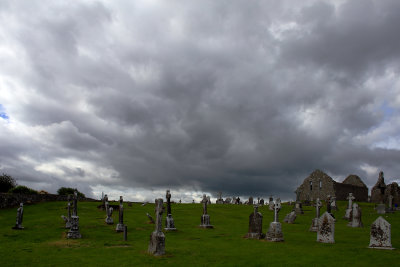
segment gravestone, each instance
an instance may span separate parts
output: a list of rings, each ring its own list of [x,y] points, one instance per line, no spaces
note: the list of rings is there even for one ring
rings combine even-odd
[[[67,217],[63,215],[61,215],[61,218],[64,220],[65,224],[65,228],[68,229],[71,227],[71,222],[70,224],[71,216],[71,204],[69,203],[67,203],[68,217]]]
[[[335,211],[338,211],[338,209],[336,201],[336,197],[332,196],[334,197],[331,197],[331,209]]]
[[[335,216],[332,214],[331,201],[331,197],[332,196],[328,195],[326,201],[326,210],[335,220]]]
[[[154,224],[155,224],[155,222],[151,215],[148,213],[146,213],[146,214],[150,221],[149,223]]]
[[[260,197],[257,197],[257,205],[261,204],[260,203]]]
[[[352,203],[355,199],[355,198],[352,193],[349,193],[349,196],[347,198],[349,202],[348,201],[348,206],[345,212],[345,214],[343,218],[350,221],[351,220],[352,210]]]
[[[318,231],[318,223],[320,215],[320,209],[322,206],[322,204],[319,198],[318,197],[315,204],[316,210],[316,217],[312,220],[312,224],[309,230],[309,231],[316,232]]]
[[[222,198],[222,192],[219,192],[218,194],[219,196],[217,200],[216,199],[216,204],[224,204],[224,200]]]
[[[376,208],[378,214],[384,214],[386,213],[386,209],[385,204],[378,204]]]
[[[280,198],[277,198],[274,204],[274,221],[270,223],[268,231],[266,235],[266,239],[267,241],[276,242],[280,242],[284,241],[283,236],[281,223],[279,221],[278,214],[281,208],[281,203]]]
[[[15,226],[11,228],[17,230],[21,230],[25,228],[22,226],[23,216],[23,203],[20,203],[20,207],[17,209],[16,222]]]
[[[253,205],[254,204],[253,197],[249,197],[248,204],[249,205]]]
[[[285,216],[284,221],[285,222],[291,224],[293,224],[296,219],[297,216],[295,211],[293,211],[289,213]]]
[[[116,227],[116,231],[119,232],[124,232],[124,228],[125,226],[123,222],[123,215],[124,211],[123,206],[123,198],[124,197],[120,196],[119,205],[119,221]]]
[[[394,213],[393,204],[393,198],[395,198],[391,195],[389,195],[388,198],[388,208],[386,210],[387,213]]]
[[[114,223],[113,220],[112,216],[113,208],[109,206],[109,204],[107,201],[105,204],[106,212],[107,218],[106,216],[105,222],[110,225]]]
[[[326,212],[319,218],[318,225],[317,238],[317,242],[326,243],[335,243],[334,236],[335,225],[335,221],[333,217],[327,212]]]
[[[165,253],[165,236],[163,232],[162,231],[162,215],[164,210],[163,205],[163,199],[160,198],[155,200],[156,208],[156,224],[155,229],[150,236],[150,240],[148,248],[148,252],[156,256],[164,255]]]
[[[226,198],[224,203],[229,204],[233,203],[232,202],[232,199],[228,197]]]
[[[264,203],[264,199],[262,197],[260,200],[260,205],[262,205],[263,207]]]
[[[363,227],[363,225],[361,219],[361,209],[357,203],[353,203],[352,211],[351,216],[351,220],[348,224],[348,226],[355,228],[359,227]]]
[[[239,205],[240,203],[240,199],[238,196],[235,200],[235,204]]]
[[[262,229],[262,223],[263,217],[261,213],[259,212],[258,211],[258,205],[254,205],[254,212],[250,214],[249,219],[249,229],[247,235],[246,233],[246,238],[259,239],[263,238]]]
[[[201,223],[200,227],[203,228],[213,228],[213,227],[210,223],[210,217],[207,213],[207,207],[208,201],[206,196],[204,193],[203,197],[202,201],[201,201],[203,205],[203,215],[201,217]]]
[[[269,204],[268,202],[269,208],[269,210],[274,210],[274,205],[273,198],[271,195],[269,198]]]
[[[391,227],[390,223],[386,221],[383,217],[379,216],[371,225],[370,240],[369,248],[384,249],[395,249],[392,247],[391,240]]]
[[[105,210],[105,203],[108,202],[108,197],[106,193],[102,199],[102,210]]]
[[[304,214],[302,207],[302,202],[300,200],[300,195],[302,191],[298,189],[295,191],[296,195],[296,201],[295,205],[294,210],[296,213],[297,214]]]
[[[176,229],[174,225],[174,221],[172,216],[171,207],[171,203],[170,201],[171,197],[170,190],[168,190],[166,191],[167,207],[167,214],[165,224],[166,225],[165,230],[168,231],[175,231]]]
[[[71,218],[71,227],[67,234],[67,238],[72,239],[80,239],[82,237],[79,230],[79,216],[72,215]]]
[[[207,204],[210,205],[211,205],[211,203],[210,196],[207,196]]]

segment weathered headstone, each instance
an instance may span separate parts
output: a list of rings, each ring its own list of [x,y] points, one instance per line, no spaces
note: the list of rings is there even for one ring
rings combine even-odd
[[[349,202],[348,201],[348,206],[345,212],[345,214],[343,218],[347,220],[351,220],[352,210],[352,203],[355,199],[355,198],[352,193],[349,193],[349,196],[347,198]]]
[[[395,198],[391,195],[389,195],[388,198],[388,207],[386,211],[388,213],[392,213],[394,212],[393,205],[393,198]]]
[[[269,208],[269,210],[274,210],[274,205],[273,198],[271,195],[269,198],[269,204],[268,202]]]
[[[261,213],[259,212],[258,211],[258,205],[254,205],[254,212],[250,214],[249,219],[249,229],[247,235],[246,233],[246,238],[250,238],[259,239],[263,238],[262,229],[262,223],[263,217]]]
[[[361,209],[357,203],[353,203],[351,218],[351,220],[348,224],[348,226],[356,228],[357,227],[363,227],[363,225],[361,219]]]
[[[113,220],[112,216],[113,208],[109,206],[109,204],[107,201],[105,204],[106,212],[107,218],[106,216],[105,222],[110,225],[114,223]]]
[[[335,243],[334,236],[335,225],[335,221],[333,217],[327,212],[325,212],[319,219],[318,223],[317,240],[318,242],[325,243]]]
[[[207,207],[208,201],[206,196],[204,193],[202,201],[203,207],[203,215],[201,217],[201,223],[200,227],[203,228],[213,228],[213,227],[210,223],[210,217],[207,213]]]
[[[162,215],[164,210],[163,207],[163,199],[160,198],[155,200],[156,208],[156,226],[150,237],[149,247],[148,248],[148,252],[156,256],[164,255],[165,253],[165,236],[163,232],[162,231]]]
[[[319,198],[318,197],[315,204],[316,210],[316,217],[312,220],[312,224],[309,230],[309,231],[316,232],[318,231],[318,223],[320,215],[320,209],[322,206],[322,204]]]
[[[176,229],[174,225],[174,221],[172,216],[171,207],[171,203],[170,201],[171,197],[170,190],[168,190],[166,191],[167,207],[167,214],[165,223],[166,225],[165,230],[168,231],[175,231]]]
[[[79,230],[79,216],[72,215],[71,218],[71,227],[67,234],[67,238],[72,239],[80,239],[82,237]]]
[[[294,210],[296,213],[297,214],[304,214],[302,207],[302,203],[300,199],[301,190],[298,189],[295,191],[296,195],[296,201],[295,205]]]
[[[123,198],[124,197],[120,196],[119,207],[119,221],[116,227],[116,231],[119,232],[124,232],[124,228],[125,226],[123,222],[123,215],[124,211],[123,204]]]
[[[395,249],[392,247],[391,240],[391,227],[390,223],[380,216],[371,224],[370,241],[369,248],[384,249]]]
[[[284,222],[291,224],[293,224],[296,219],[297,216],[295,211],[292,211],[286,215],[284,219]]]
[[[232,199],[229,197],[227,197],[224,202],[224,203],[229,204],[233,203],[232,202]]]
[[[16,223],[14,227],[12,227],[12,229],[19,230],[21,230],[25,228],[22,226],[23,216],[23,203],[20,203],[20,207],[17,210]]]
[[[281,223],[279,221],[278,214],[281,208],[281,203],[280,198],[277,198],[274,204],[274,221],[270,223],[269,228],[269,229],[266,235],[266,239],[267,241],[278,242],[284,241],[283,236]]]

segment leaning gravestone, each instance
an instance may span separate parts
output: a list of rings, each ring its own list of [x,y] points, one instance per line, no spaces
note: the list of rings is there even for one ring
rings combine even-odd
[[[295,211],[293,211],[289,213],[285,216],[284,221],[285,222],[291,224],[293,224],[296,219],[297,216]]]
[[[352,193],[349,193],[349,196],[347,198],[349,202],[348,201],[348,206],[345,212],[345,214],[343,218],[347,220],[351,220],[352,210],[352,203],[355,199],[355,198]]]
[[[23,203],[20,203],[20,207],[17,210],[16,223],[14,227],[12,227],[12,229],[19,230],[21,230],[25,228],[22,226],[23,216]]]
[[[165,253],[165,236],[163,232],[162,231],[162,214],[164,210],[163,207],[163,199],[160,198],[155,200],[156,208],[156,226],[150,237],[150,241],[148,249],[148,252],[156,256],[164,255]]]
[[[357,203],[353,203],[352,213],[351,220],[348,224],[348,226],[355,228],[359,227],[363,227],[363,225],[361,219],[361,209]]]
[[[146,213],[146,214],[150,221],[148,222],[151,224],[155,224],[155,222],[151,215],[148,213]]]
[[[325,243],[335,243],[334,236],[335,225],[335,221],[333,217],[327,212],[325,212],[319,219],[318,223],[317,240],[318,242]]]
[[[106,216],[105,222],[110,225],[114,223],[113,220],[112,216],[113,210],[113,208],[109,206],[109,204],[107,201],[105,204],[106,212],[107,218]]]
[[[391,225],[385,219],[380,216],[372,223],[371,227],[369,248],[384,249],[395,249],[392,247],[391,240]]]
[[[213,227],[210,223],[210,217],[207,213],[207,207],[208,201],[206,196],[204,193],[203,197],[202,201],[201,201],[203,205],[203,215],[201,217],[201,223],[200,227],[203,228],[213,228]]]
[[[247,235],[246,233],[246,238],[260,239],[263,238],[262,229],[262,223],[263,217],[261,213],[259,212],[258,211],[258,205],[254,205],[254,212],[250,214],[249,219],[249,229]]]
[[[119,221],[116,227],[116,231],[119,232],[124,232],[125,226],[123,222],[123,211],[124,213],[123,204],[123,198],[124,197],[120,196],[119,207]]]
[[[320,209],[322,206],[322,204],[319,198],[318,197],[315,204],[316,210],[316,217],[312,220],[312,224],[309,230],[309,231],[316,232],[318,231],[318,223],[320,215]]]
[[[270,223],[269,229],[266,235],[266,239],[267,241],[278,242],[284,241],[283,236],[281,223],[279,221],[278,214],[281,208],[281,202],[279,198],[277,198],[274,204],[274,221]]]
[[[170,190],[168,190],[166,191],[167,207],[167,214],[165,223],[166,225],[165,230],[168,231],[175,231],[176,229],[174,225],[174,221],[172,216],[171,207],[171,203],[170,201],[171,197]]]

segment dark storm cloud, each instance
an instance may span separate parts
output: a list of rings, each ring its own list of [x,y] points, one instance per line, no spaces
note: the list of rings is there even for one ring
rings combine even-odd
[[[194,190],[240,195],[279,195],[290,199],[296,186],[314,169],[319,168],[340,179],[351,173],[359,174],[368,185],[373,184],[380,169],[384,169],[390,179],[398,178],[399,147],[387,148],[373,146],[386,138],[382,120],[388,121],[393,139],[400,126],[393,118],[399,112],[400,100],[395,100],[399,89],[384,90],[398,75],[399,39],[396,28],[400,6],[396,1],[349,1],[339,5],[326,1],[290,2],[239,1],[219,2],[212,1],[160,2],[91,2],[72,4],[66,2],[24,5],[15,1],[7,3],[0,13],[8,38],[4,45],[13,53],[3,55],[7,60],[0,70],[7,93],[1,103],[13,120],[3,124],[3,139],[9,141],[0,145],[1,169],[22,177],[24,181],[53,190],[66,185],[83,187],[90,194],[91,186],[159,188],[190,188]],[[383,105],[391,106],[392,116],[384,117]],[[11,71],[20,68],[20,74]]]

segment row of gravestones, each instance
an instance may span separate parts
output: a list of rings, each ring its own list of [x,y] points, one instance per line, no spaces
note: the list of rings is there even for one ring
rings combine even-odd
[[[274,221],[270,223],[268,231],[264,237],[262,230],[262,222],[263,216],[258,210],[258,205],[254,205],[254,212],[249,215],[249,230],[246,237],[259,239],[264,238],[269,241],[276,242],[284,241],[281,224],[278,216],[281,209],[281,202],[278,197],[274,203],[273,207],[274,213]],[[328,202],[327,211],[320,217],[319,212],[322,205],[319,199],[316,200],[316,216],[312,221],[310,231],[317,231],[317,241],[324,243],[334,243],[334,237],[335,219],[331,213],[330,202]],[[156,256],[165,254],[165,236],[162,230],[163,199],[155,199],[156,226],[150,237],[148,252]],[[393,249],[391,245],[391,226],[384,218],[380,217],[371,224],[370,248],[376,248]],[[79,231],[79,219],[77,211],[77,191],[74,192],[72,206],[69,198],[68,207],[68,217],[62,216],[66,223],[66,228],[70,229],[66,237],[75,239],[82,237]],[[345,214],[344,218],[350,220],[348,225],[352,227],[362,227],[361,216],[361,210],[357,203],[351,203],[355,199],[350,192],[349,198],[349,204]],[[213,228],[210,222],[210,217],[207,212],[207,204],[210,202],[204,194],[202,201],[203,207],[203,213],[201,217],[200,228]],[[170,231],[176,230],[172,216],[170,199],[171,195],[168,189],[166,194],[167,202],[167,214],[165,230]],[[119,222],[116,229],[117,232],[124,232],[124,240],[127,240],[127,227],[123,222],[123,200],[121,195],[119,207]],[[113,208],[109,206],[107,195],[103,200],[107,215],[106,220],[106,224],[113,224],[112,213]],[[12,229],[23,229],[22,223],[23,215],[23,204],[21,203],[17,211],[17,217],[16,224]],[[284,222],[293,223],[296,218],[296,206],[294,210],[286,216]]]

